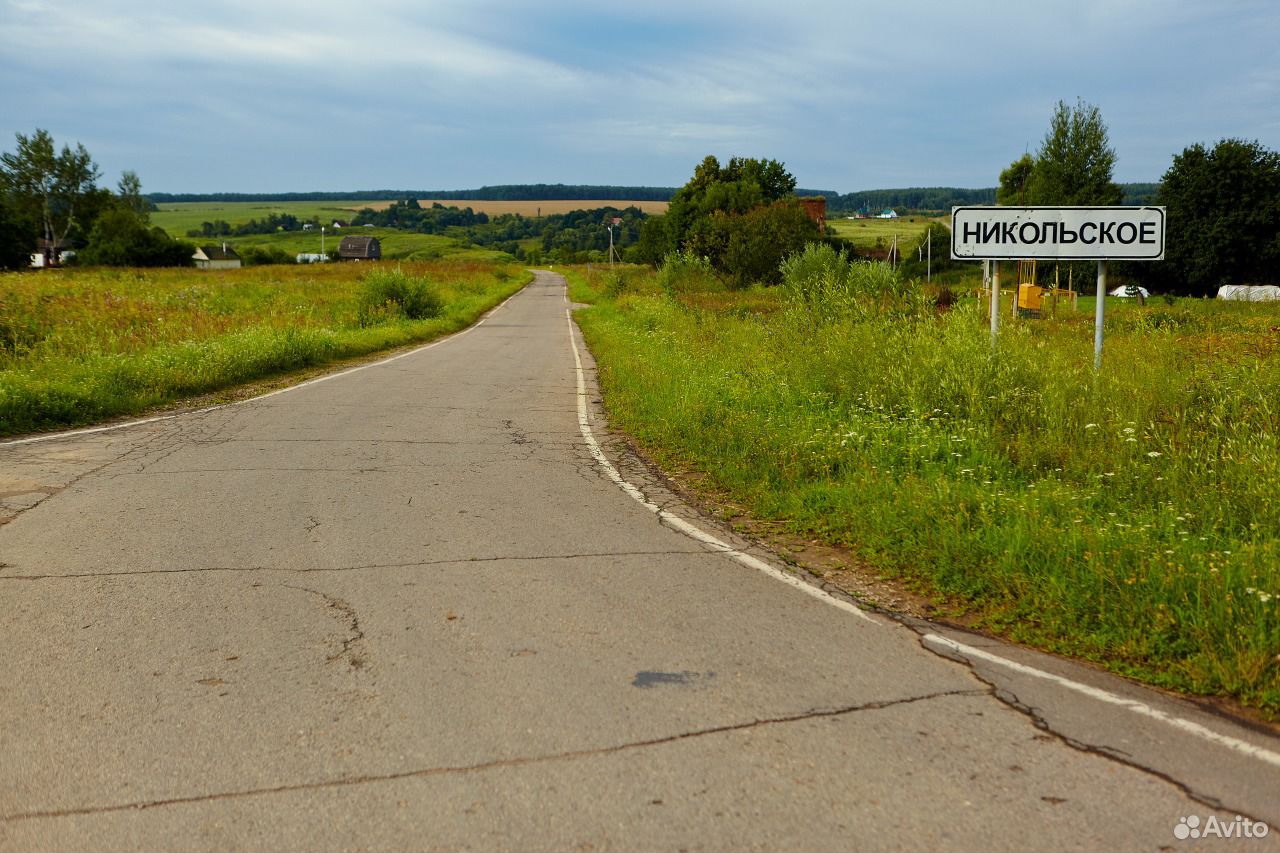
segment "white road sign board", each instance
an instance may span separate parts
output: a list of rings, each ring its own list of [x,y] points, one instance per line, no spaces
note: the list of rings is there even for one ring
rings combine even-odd
[[[1132,207],[1021,207],[974,206],[952,208],[952,258],[959,259],[1139,260],[1161,260],[1165,250],[1165,208],[1152,206]]]

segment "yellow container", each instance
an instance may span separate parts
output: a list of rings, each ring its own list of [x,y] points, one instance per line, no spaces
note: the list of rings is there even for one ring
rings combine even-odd
[[[1045,289],[1036,285],[1027,283],[1019,284],[1018,291],[1018,308],[1027,311],[1040,311],[1042,307]]]

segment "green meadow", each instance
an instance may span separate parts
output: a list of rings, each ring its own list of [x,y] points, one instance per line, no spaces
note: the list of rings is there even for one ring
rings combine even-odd
[[[262,266],[230,270],[70,268],[44,274],[0,273],[0,436],[71,426],[142,412],[196,395],[218,392],[249,382],[427,340],[462,329],[529,281],[530,274],[515,266],[455,258],[428,262]]]
[[[942,311],[917,282],[905,281],[880,264],[843,271],[793,269],[784,287],[729,291],[703,272],[572,272],[571,297],[594,305],[575,314],[596,360],[610,422],[630,434],[660,463],[705,474],[707,485],[756,517],[850,550],[853,559],[938,601],[943,612],[1018,641],[1096,662],[1118,672],[1189,693],[1227,696],[1276,716],[1280,708],[1280,306],[1193,300],[1133,302],[1109,298],[1105,364],[1094,373],[1091,314],[1065,311],[1055,319],[1006,321],[993,351],[985,312],[971,299]]]
[[[844,218],[828,219],[826,225],[828,231],[852,243],[854,247],[860,250],[880,248],[887,251],[896,236],[900,247],[904,253],[921,238],[932,219],[922,216],[911,216],[894,219],[879,219],[873,218],[852,220]]]
[[[334,220],[350,220],[354,212],[376,202],[347,201],[247,202],[202,201],[198,202],[170,202],[157,205],[159,209],[151,213],[151,222],[176,238],[184,238],[190,229],[199,229],[204,222],[225,221],[234,227],[255,219],[264,220],[271,214],[288,214],[306,222],[316,216],[322,223],[331,225]]]

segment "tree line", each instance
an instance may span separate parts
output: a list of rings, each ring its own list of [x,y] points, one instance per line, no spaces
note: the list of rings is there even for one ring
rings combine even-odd
[[[150,225],[149,216],[154,206],[142,193],[140,178],[132,171],[124,172],[114,192],[98,185],[102,172],[82,144],[56,146],[51,134],[39,128],[32,135],[16,134],[16,150],[0,154],[0,268],[26,268],[37,252],[47,267],[59,264],[65,252],[75,249],[78,263],[141,266],[190,265],[194,247],[171,238],[164,230]]]
[[[1117,273],[1161,292],[1185,295],[1209,295],[1225,284],[1259,284],[1280,282],[1280,155],[1255,141],[1223,139],[1211,147],[1197,142],[1176,155],[1159,184],[1147,188],[1143,202],[1166,207],[1166,250],[1164,261],[1116,264]],[[1116,205],[1126,202],[1125,189],[1111,180],[1116,154],[1109,142],[1107,127],[1097,107],[1078,99],[1074,108],[1059,100],[1050,119],[1050,126],[1035,154],[1026,153],[1001,172],[997,198],[999,205]]]
[[[305,222],[292,214],[272,212],[262,220],[255,218],[235,226],[221,219],[203,222],[199,228],[189,229],[185,236],[196,238],[209,238],[271,234],[283,231],[301,231],[305,223],[318,227],[321,223],[315,216]]]
[[[645,213],[634,205],[620,208],[610,206],[532,217],[512,213],[493,215],[439,203],[424,208],[415,198],[399,199],[388,207],[380,210],[366,208],[356,212],[353,225],[369,225],[447,236],[506,252],[523,261],[588,262],[608,250],[611,230],[614,247],[621,257],[632,249],[638,240]],[[538,242],[532,246],[526,246],[532,239]]]

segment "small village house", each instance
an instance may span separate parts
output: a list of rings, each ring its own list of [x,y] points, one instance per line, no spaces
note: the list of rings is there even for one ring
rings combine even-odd
[[[243,265],[241,259],[235,251],[224,243],[219,246],[200,246],[192,256],[197,267],[203,269],[230,269],[239,268]]]
[[[363,236],[344,236],[339,246],[339,260],[379,260],[381,256],[380,242],[377,237]]]

